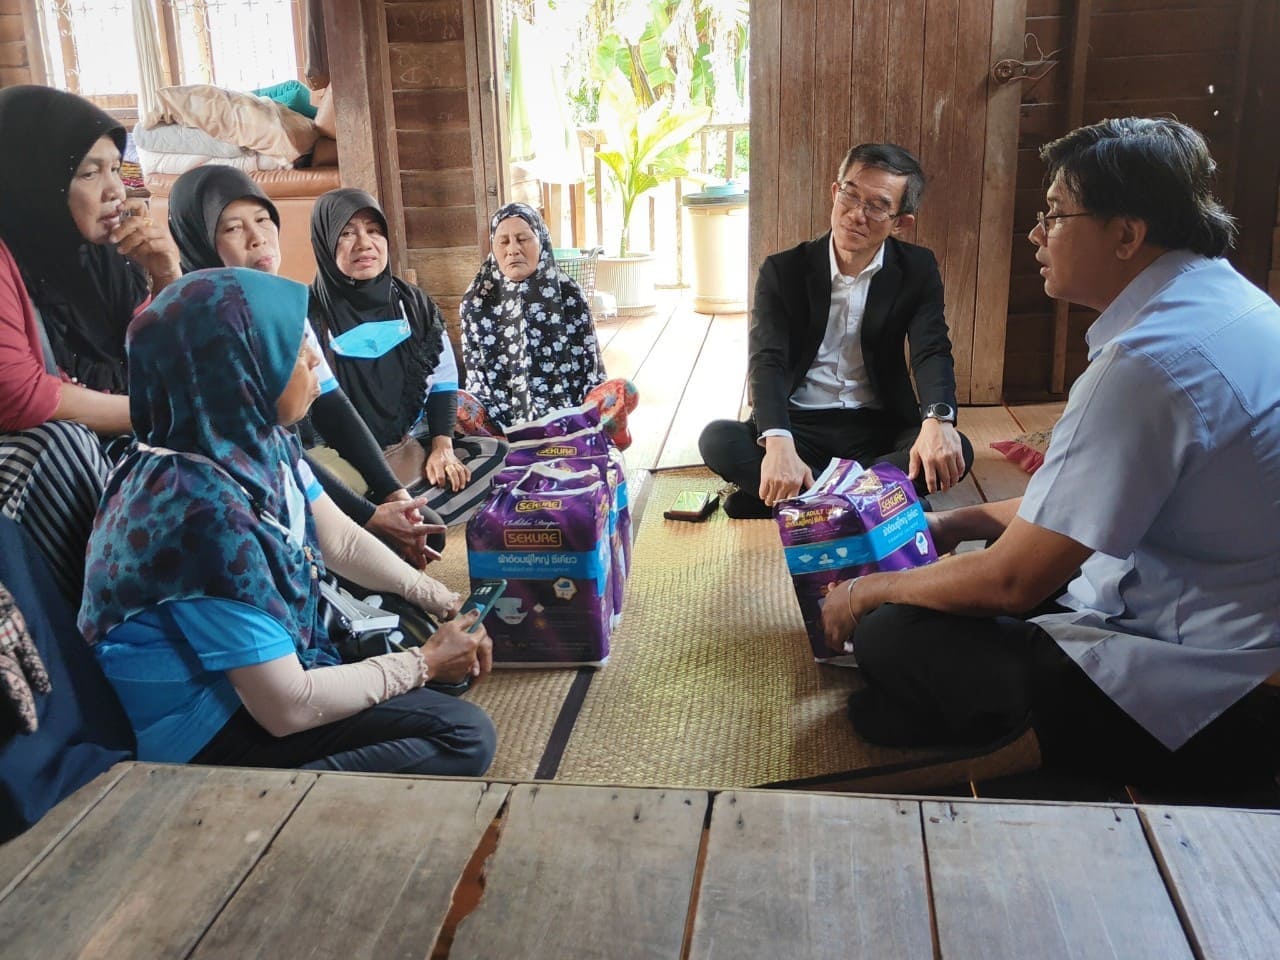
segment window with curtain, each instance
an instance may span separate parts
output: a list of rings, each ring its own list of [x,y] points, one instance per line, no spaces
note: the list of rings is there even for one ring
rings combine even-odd
[[[166,84],[209,83],[236,90],[254,89],[300,76],[301,11],[298,0],[152,0],[157,41]],[[36,0],[49,68],[49,82],[91,98],[108,108],[136,108],[139,82],[132,0]]]

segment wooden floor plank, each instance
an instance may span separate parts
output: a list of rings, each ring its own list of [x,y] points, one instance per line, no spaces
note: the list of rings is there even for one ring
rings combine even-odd
[[[278,958],[292,956],[341,959],[427,956],[438,936],[459,878],[507,794],[506,785],[471,782],[388,778],[376,779],[323,774],[196,950],[194,957]]]
[[[605,368],[609,377],[619,377],[634,380],[646,361],[656,342],[671,320],[675,304],[664,304],[650,314],[629,318],[625,326],[621,328],[602,351]]]
[[[1004,406],[968,407],[960,411],[959,428],[969,438],[974,450],[974,464],[971,472],[987,503],[1022,496],[1030,476],[989,446],[991,441],[1011,439],[1024,431]]]
[[[64,799],[28,831],[0,846],[0,901],[6,896],[17,882],[39,863],[92,808],[134,765],[127,761],[115,765]]]
[[[1022,432],[1035,432],[1051,430],[1060,418],[1065,405],[1065,401],[1047,403],[1018,405],[1008,407],[1010,413],[1022,428]]]
[[[609,345],[619,332],[632,322],[642,322],[643,318],[616,315],[606,320],[596,318],[594,323],[597,338],[602,354],[608,350]]]
[[[712,318],[686,309],[675,313],[665,326],[633,379],[639,393],[639,405],[629,416],[628,421],[634,444],[625,452],[628,468],[652,469],[656,466]]]
[[[1135,810],[1122,808],[926,801],[923,805],[924,828],[941,957],[981,956],[985,960],[1079,958],[1126,960],[1176,960],[1193,956],[1150,852]]]
[[[723,314],[713,318],[680,403],[674,413],[669,433],[657,465],[658,470],[703,464],[698,447],[698,439],[705,425],[715,419],[737,419],[746,378],[747,318],[746,314]]]
[[[577,960],[680,957],[707,798],[701,791],[653,790],[596,787],[519,785],[512,790],[505,827],[489,867],[485,893],[477,908],[460,924],[449,954],[450,960],[509,957],[536,960],[573,956]]]
[[[1205,960],[1271,960],[1280,954],[1280,814],[1215,808],[1175,807],[1143,807],[1140,812],[1176,902],[1188,924]]]
[[[801,957],[816,960],[854,957],[931,958],[933,954],[928,897],[918,803],[914,801],[779,793],[725,792],[716,797],[690,952],[691,960],[727,957]]]
[[[77,826],[0,904],[0,942],[7,957],[183,957],[192,949],[317,777],[297,771],[244,770],[162,765],[132,769],[80,822]]]

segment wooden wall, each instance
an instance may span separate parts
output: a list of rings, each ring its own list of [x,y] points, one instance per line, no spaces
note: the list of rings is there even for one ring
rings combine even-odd
[[[44,67],[37,63],[34,68],[28,51],[35,49],[35,40],[32,4],[26,0],[0,0],[0,87],[39,82],[43,82]]]
[[[1055,303],[1044,295],[1032,245],[1025,239],[1037,211],[1045,207],[1039,146],[1080,124],[1126,115],[1172,115],[1203,132],[1219,165],[1218,193],[1240,220],[1241,237],[1232,259],[1253,281],[1266,288],[1270,268],[1280,154],[1275,134],[1276,61],[1277,5],[1273,0],[1028,0],[1026,29],[1046,55],[1058,49],[1057,64],[1039,83],[1023,82],[1014,221],[1018,226],[1012,255],[1004,372],[1005,394],[1014,400],[1053,394],[1056,332],[1060,384],[1068,387],[1086,365],[1083,333],[1096,314],[1073,307],[1055,329]],[[1263,106],[1264,91],[1270,92],[1270,115]],[[1072,43],[1078,29],[1084,43]]]
[[[918,155],[930,181],[915,226],[901,237],[929,247],[937,256],[946,288],[946,314],[953,344],[958,397],[963,404],[1000,401],[1010,238],[1014,156],[1019,92],[990,80],[990,63],[1018,52],[1025,0],[858,0],[831,4],[825,0],[752,0],[750,276],[754,279],[764,256],[826,232],[831,224],[830,185],[846,152],[855,142],[895,141]]]

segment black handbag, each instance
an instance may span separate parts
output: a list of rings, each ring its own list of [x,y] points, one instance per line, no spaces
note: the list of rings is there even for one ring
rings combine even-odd
[[[320,583],[320,613],[331,642],[344,662],[350,663],[424,644],[435,632],[436,624],[427,614],[397,596],[389,594],[371,594],[356,585],[330,573]]]
[[[362,588],[330,572],[321,582],[320,613],[330,640],[345,664],[392,652],[401,652],[412,646],[423,646],[434,634],[438,626],[431,617],[413,604],[394,594],[370,594]],[[469,688],[471,677],[455,683],[428,680],[427,687],[453,695],[461,694]]]

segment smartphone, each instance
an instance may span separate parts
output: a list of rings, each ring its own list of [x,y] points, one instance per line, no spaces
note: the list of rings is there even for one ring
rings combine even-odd
[[[717,509],[719,502],[718,495],[706,492],[686,490],[679,493],[673,502],[670,508],[664,511],[664,518],[671,520],[678,520],[696,522],[703,522]]]
[[[459,616],[474,610],[479,610],[479,616],[476,622],[467,632],[472,632],[484,619],[505,591],[509,581],[503,579],[492,579],[482,581],[471,593],[459,610]]]

